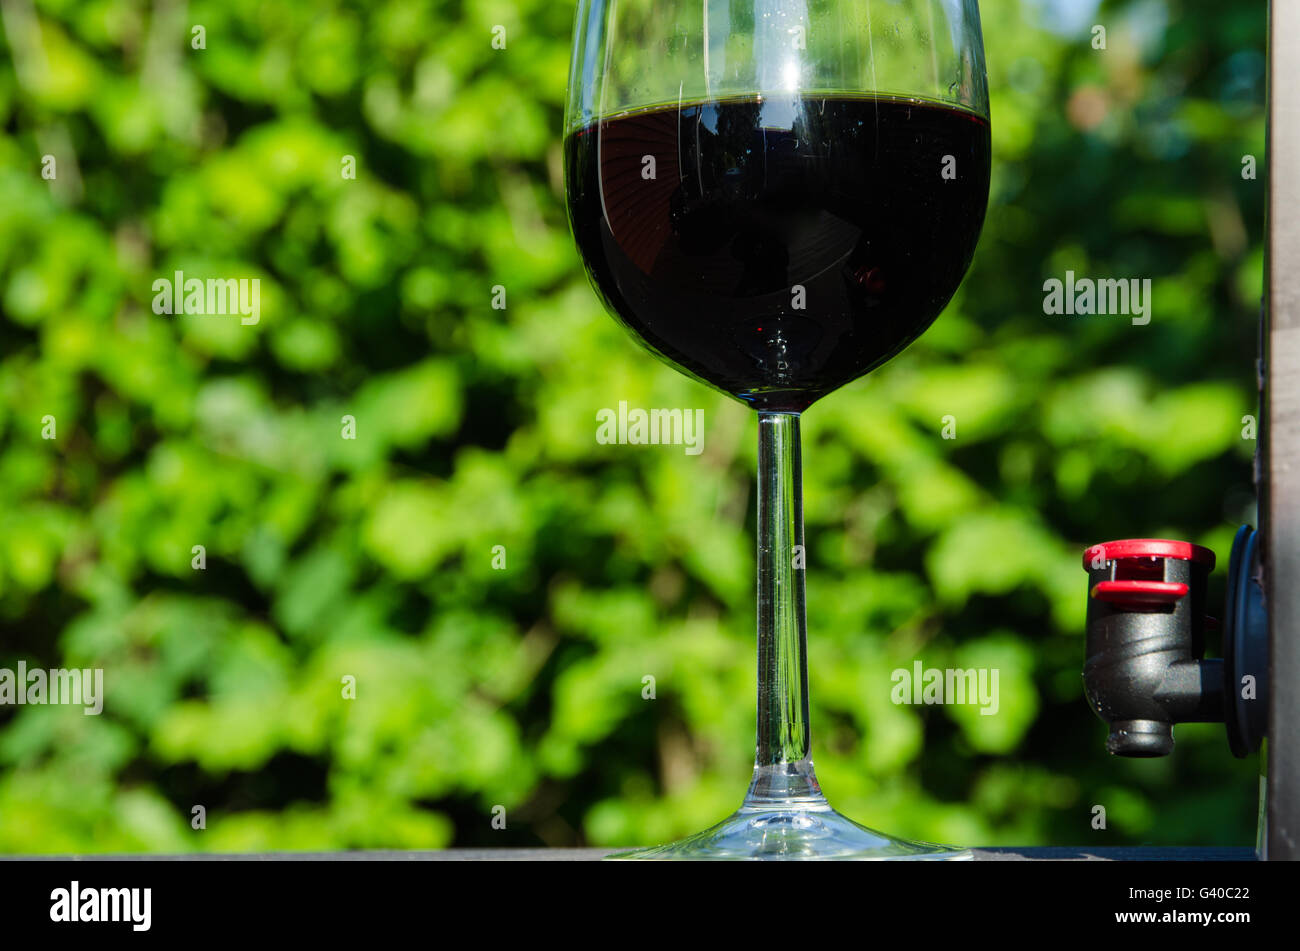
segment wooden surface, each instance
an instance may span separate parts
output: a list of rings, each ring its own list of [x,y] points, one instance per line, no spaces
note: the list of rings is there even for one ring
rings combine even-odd
[[[1270,4],[1269,170],[1267,301],[1268,333],[1266,337],[1264,423],[1262,429],[1260,502],[1270,627],[1268,782],[1268,847],[1271,858],[1300,860],[1300,734],[1293,728],[1300,710],[1296,686],[1300,681],[1300,505],[1300,211],[1300,49],[1300,4],[1287,0]]]
[[[107,860],[172,861],[510,861],[596,861],[621,849],[501,849],[455,849],[436,851],[367,851],[318,853],[300,852],[245,854],[156,855],[4,856],[0,860],[73,860],[84,861]],[[1095,861],[1255,861],[1255,854],[1252,848],[1121,848],[1049,847],[1045,848],[999,848],[974,850],[976,861],[1015,861],[1038,860]]]

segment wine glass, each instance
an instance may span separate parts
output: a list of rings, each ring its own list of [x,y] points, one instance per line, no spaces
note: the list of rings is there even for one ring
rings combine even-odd
[[[608,309],[642,344],[673,367],[752,406],[758,412],[758,746],[752,780],[741,808],[724,822],[684,840],[618,857],[659,859],[762,858],[970,859],[967,850],[894,838],[859,825],[833,810],[819,787],[811,760],[807,689],[799,420],[813,401],[889,360],[927,328],[950,300],[970,264],[984,219],[990,172],[988,95],[977,0],[578,0],[564,143],[566,194],[572,232],[594,286]]]

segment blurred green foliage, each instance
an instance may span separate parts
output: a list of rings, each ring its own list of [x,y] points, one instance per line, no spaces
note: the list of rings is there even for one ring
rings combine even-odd
[[[747,782],[753,741],[753,421],[748,411],[648,358],[601,311],[569,240],[561,203],[560,134],[573,4],[522,0],[150,4],[131,0],[5,0],[0,114],[0,665],[103,667],[108,695],[102,717],[51,705],[0,708],[0,852],[249,850],[653,842],[700,829],[735,808]],[[895,834],[972,844],[1250,844],[1257,764],[1230,759],[1219,727],[1179,727],[1177,753],[1156,762],[1109,759],[1081,693],[1084,545],[1112,537],[1171,534],[1227,550],[1234,526],[1254,516],[1244,415],[1254,413],[1253,358],[1262,264],[1264,5],[1172,0],[1104,3],[996,0],[983,5],[996,157],[990,212],[974,267],[954,303],[922,340],[884,369],[817,404],[804,419],[812,717],[818,774],[842,812]],[[1152,323],[1042,315],[1042,281],[1065,273],[1154,279]],[[261,279],[261,321],[153,315],[151,282],[174,271]],[[919,658],[928,666],[997,666],[1002,712],[890,704],[890,672]],[[596,413],[618,405],[705,408],[705,452],[597,445]],[[1108,26],[1107,50],[1092,49],[1092,23]],[[1241,178],[1245,154],[1260,160],[1259,180]],[[1108,829],[1092,830],[1092,805],[1107,806]],[[190,829],[193,805],[207,808],[207,829]],[[57,179],[41,178],[44,154],[57,156]],[[206,546],[207,569],[192,570],[192,546]],[[491,829],[493,806],[507,807],[507,829]],[[505,311],[489,306],[496,284],[509,292]],[[507,26],[507,49],[491,48],[495,24]],[[657,700],[641,699],[644,676],[657,678]],[[355,417],[356,440],[341,439],[343,416]]]

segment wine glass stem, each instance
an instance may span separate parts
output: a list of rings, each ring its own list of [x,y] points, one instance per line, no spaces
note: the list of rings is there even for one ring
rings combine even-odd
[[[761,806],[784,802],[824,802],[811,762],[807,679],[803,528],[799,414],[764,412],[759,414],[757,592],[758,609],[757,746],[754,773],[745,806]]]

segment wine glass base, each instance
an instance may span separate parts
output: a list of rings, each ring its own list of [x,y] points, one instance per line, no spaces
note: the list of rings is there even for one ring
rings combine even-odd
[[[614,854],[605,858],[612,860],[969,860],[974,857],[970,850],[892,837],[860,825],[836,812],[823,800],[811,802],[801,801],[742,806],[736,813],[709,829],[669,844]]]

